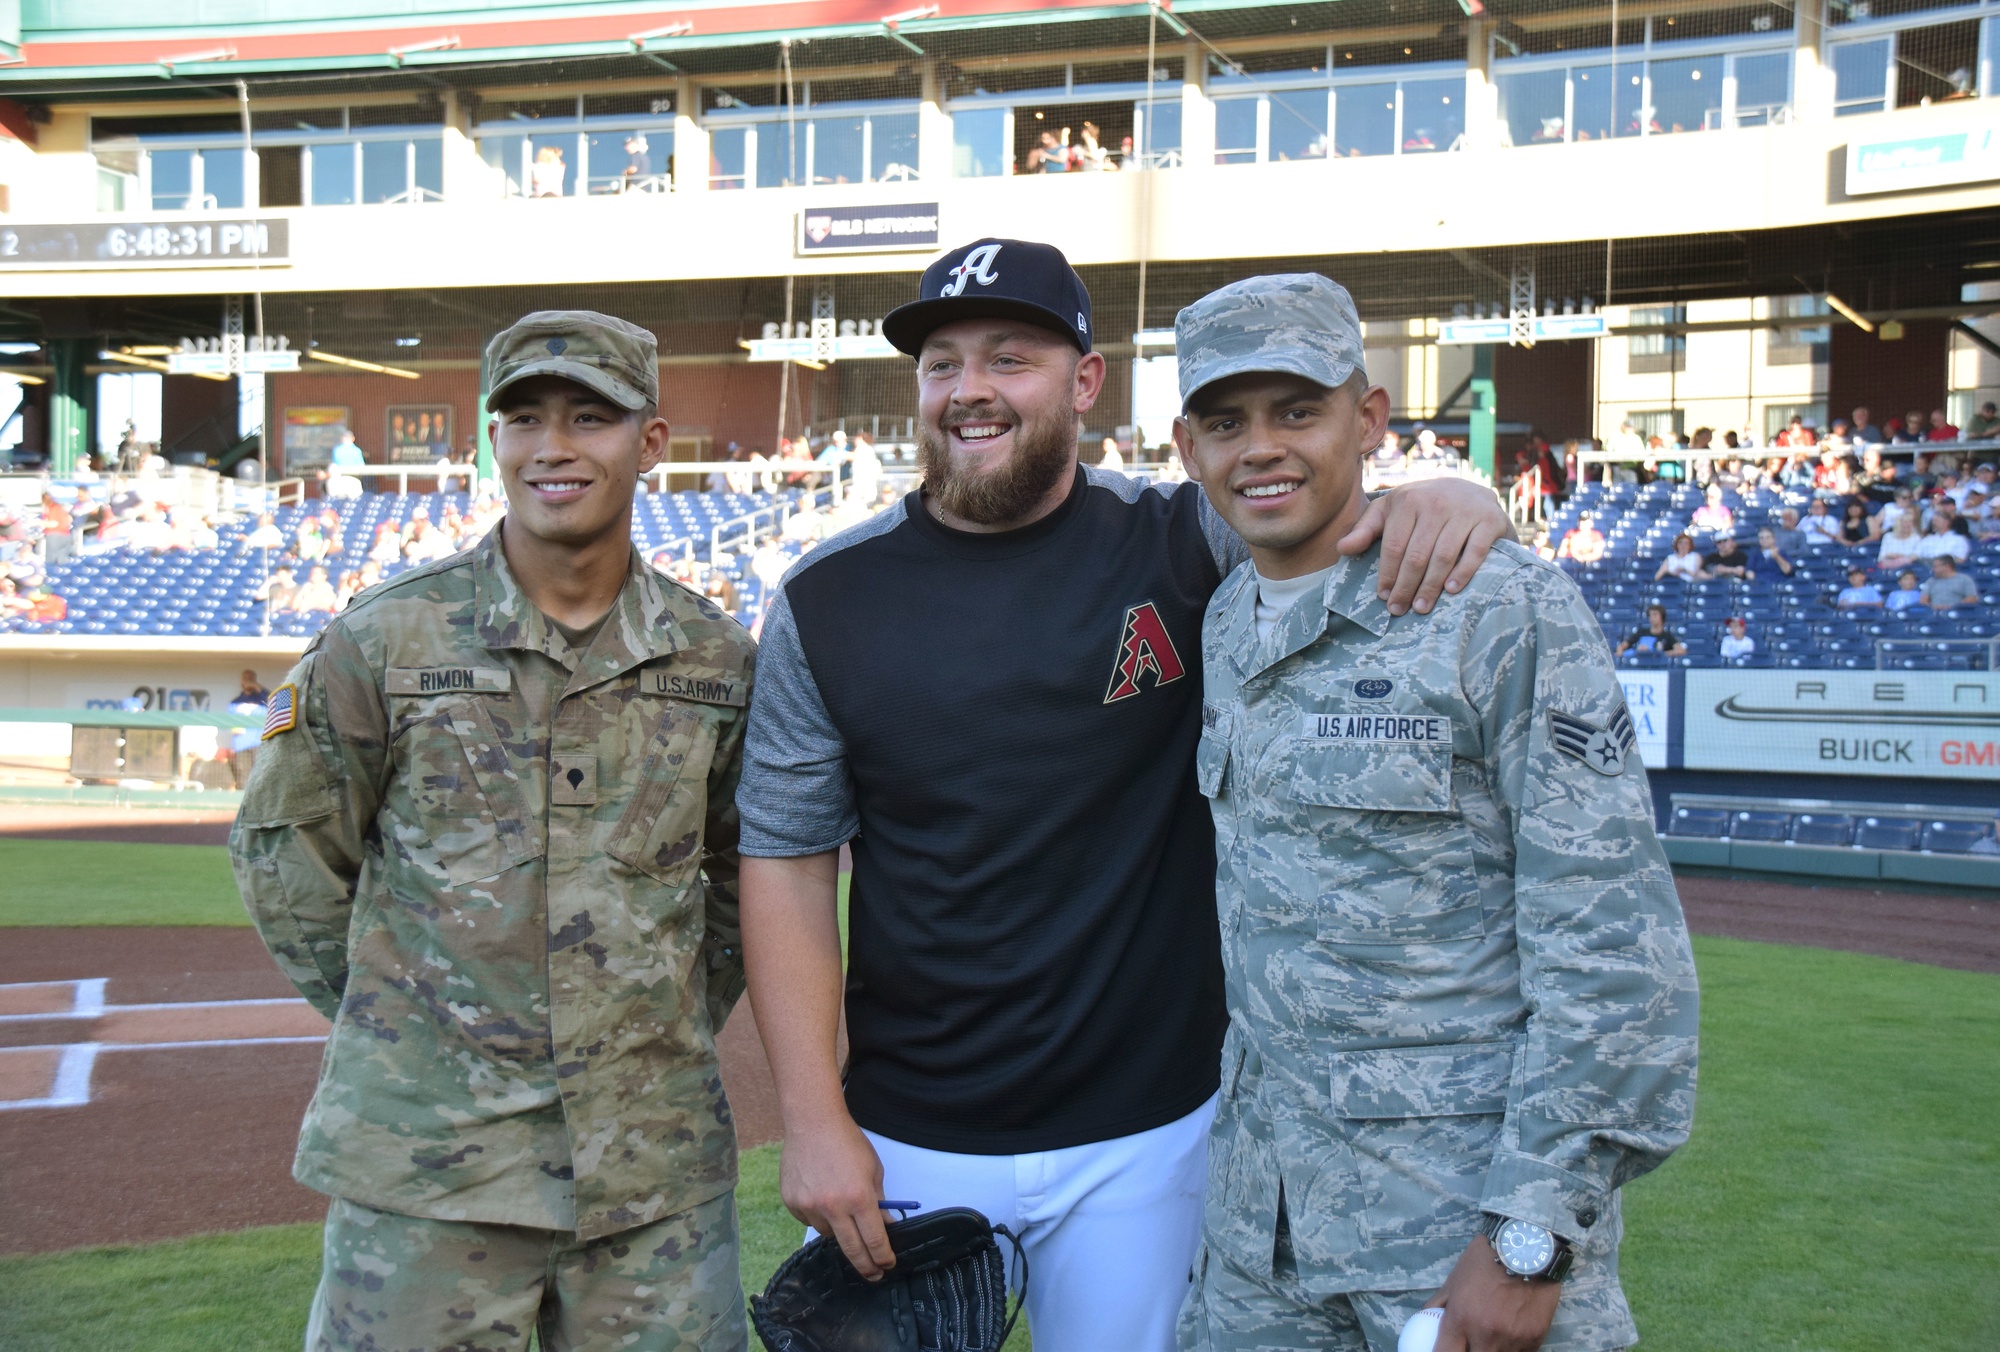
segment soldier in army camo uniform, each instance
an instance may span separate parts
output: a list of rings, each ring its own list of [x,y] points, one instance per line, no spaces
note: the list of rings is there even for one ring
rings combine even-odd
[[[740,991],[735,790],[754,654],[748,634],[714,605],[647,569],[630,544],[636,478],[664,452],[653,335],[589,311],[528,315],[489,346],[485,382],[510,514],[480,545],[371,589],[331,623],[272,697],[263,744],[230,844],[241,891],[270,952],[333,1028],[293,1169],[301,1183],[331,1195],[321,1281],[306,1336],[309,1349],[523,1349],[538,1324],[543,1349],[738,1349],[748,1341],[738,1272],[734,1133],[713,1040]]]
[[[1321,276],[1253,277],[1183,309],[1176,327],[1185,412],[1175,431],[1184,463],[1253,554],[1217,591],[1204,618],[1205,701],[1197,773],[1216,820],[1220,911],[1230,1017],[1210,1160],[1203,1252],[1179,1330],[1187,1349],[1390,1349],[1416,1309],[1444,1306],[1439,1352],[1603,1352],[1638,1338],[1618,1281],[1619,1186],[1656,1166],[1687,1137],[1695,1085],[1697,990],[1688,942],[1612,661],[1589,609],[1566,577],[1511,543],[1429,614],[1392,617],[1377,597],[1376,552],[1342,560],[1332,546],[1363,507],[1359,462],[1386,425],[1387,395],[1362,374],[1360,328],[1347,292]]]

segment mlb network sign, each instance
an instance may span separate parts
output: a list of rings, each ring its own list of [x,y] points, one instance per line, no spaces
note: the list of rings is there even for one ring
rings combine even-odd
[[[939,204],[931,203],[814,208],[799,212],[797,251],[801,256],[898,250],[934,250],[940,247]]]
[[[1686,672],[1683,759],[1688,768],[1925,777],[2000,781],[2000,675],[1981,672],[1874,672],[1693,670]]]

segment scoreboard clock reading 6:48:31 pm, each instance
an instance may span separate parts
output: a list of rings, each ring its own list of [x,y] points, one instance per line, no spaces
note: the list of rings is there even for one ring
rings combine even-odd
[[[281,219],[207,219],[180,221],[121,221],[66,225],[19,224],[0,227],[0,268],[89,269],[130,267],[283,265],[289,263],[288,221]]]

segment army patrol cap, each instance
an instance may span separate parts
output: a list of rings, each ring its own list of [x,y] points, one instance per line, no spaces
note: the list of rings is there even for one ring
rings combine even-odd
[[[485,410],[498,412],[503,391],[513,384],[533,376],[554,375],[582,384],[628,412],[658,403],[657,339],[651,332],[620,319],[593,311],[538,311],[527,315],[493,338],[486,349],[482,377],[487,391]]]
[[[1356,310],[1348,290],[1322,275],[1307,273],[1256,276],[1219,288],[1179,311],[1175,325],[1180,390],[1184,404],[1204,386],[1238,374],[1282,372],[1297,375],[1334,390],[1363,368],[1362,331]]]

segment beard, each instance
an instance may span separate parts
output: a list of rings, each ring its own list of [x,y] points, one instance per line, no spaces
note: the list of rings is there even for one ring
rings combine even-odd
[[[945,513],[985,526],[1000,526],[1026,518],[1070,471],[1076,443],[1074,417],[1065,409],[1057,418],[1036,422],[1016,418],[1014,450],[1003,463],[988,469],[967,468],[954,460],[947,431],[924,424],[918,430],[919,463],[923,476],[923,490]],[[947,411],[945,422],[978,420],[955,407]],[[1012,414],[1013,410],[996,405],[1000,412]]]

